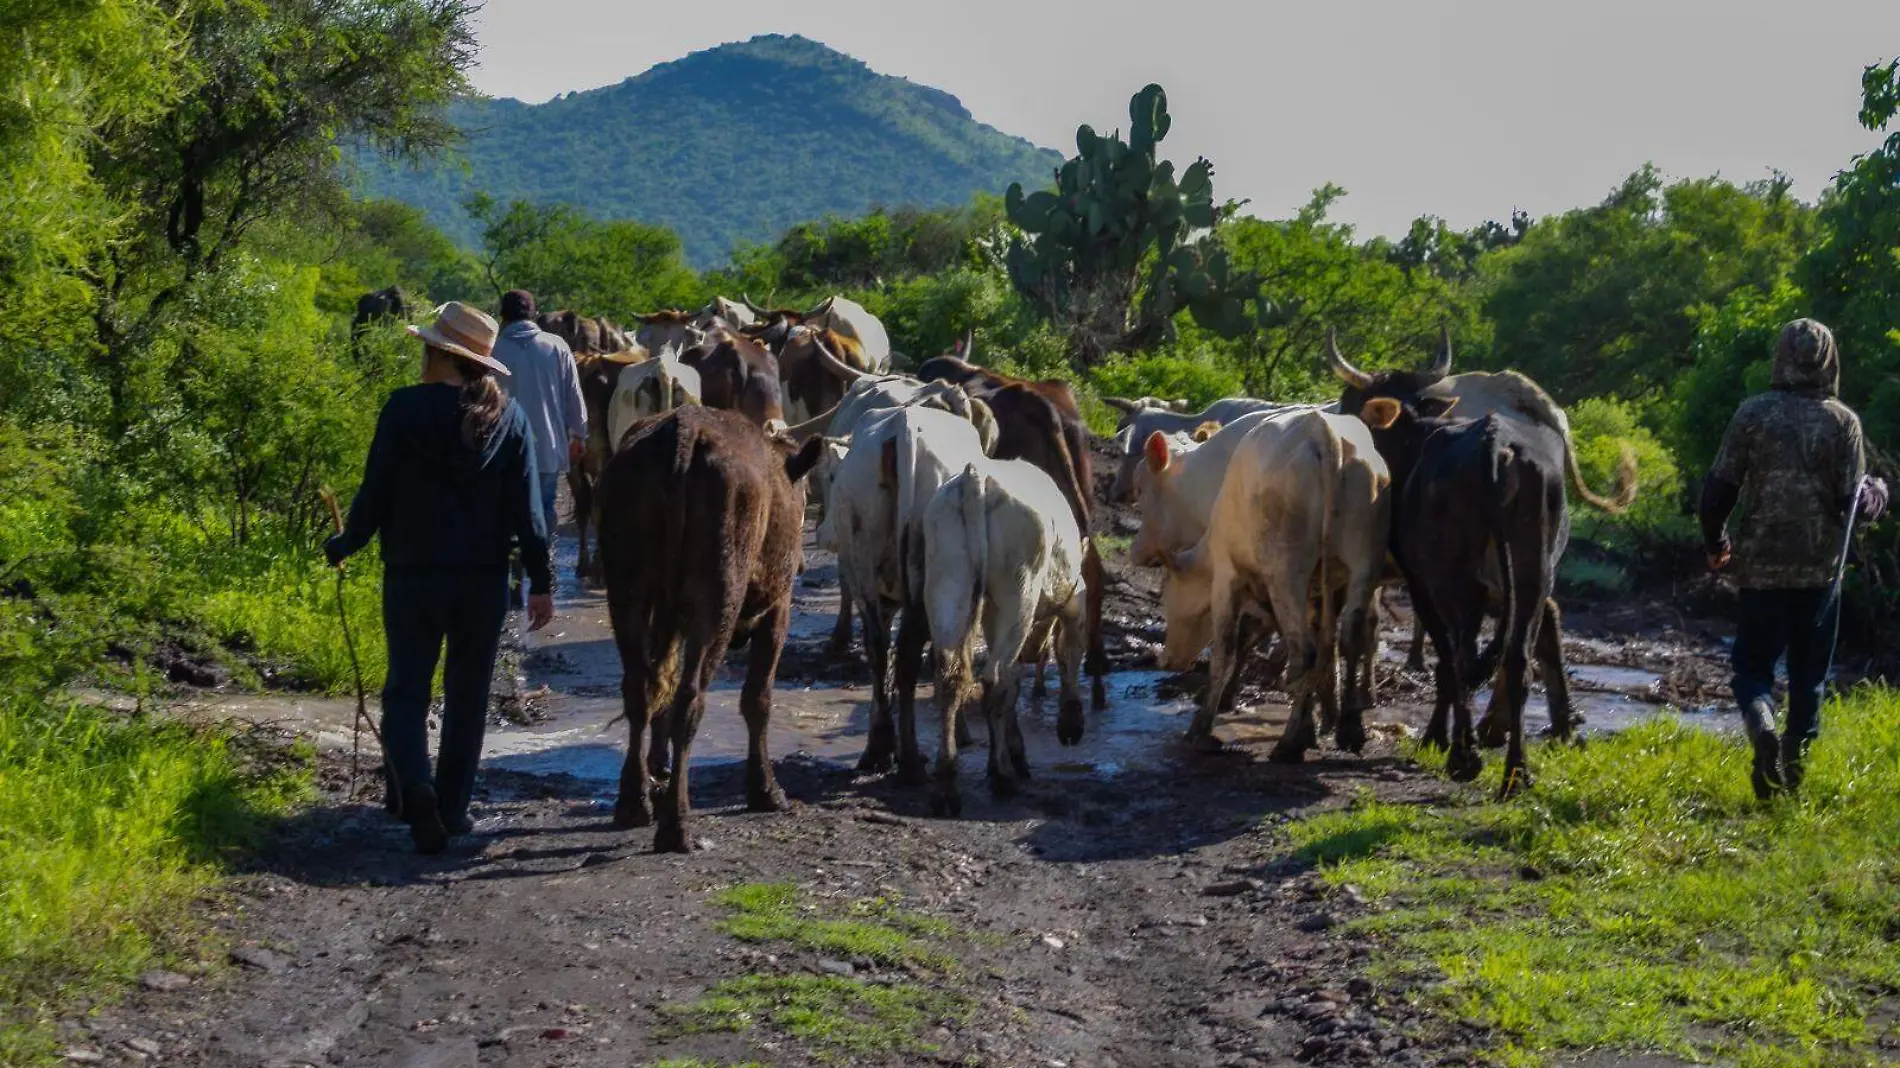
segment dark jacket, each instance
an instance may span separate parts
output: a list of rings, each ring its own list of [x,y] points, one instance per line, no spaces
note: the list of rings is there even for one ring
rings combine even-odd
[[[506,567],[512,545],[519,542],[532,593],[551,593],[552,571],[548,537],[538,502],[538,488],[527,419],[519,405],[510,400],[490,437],[478,451],[462,443],[460,389],[440,383],[404,387],[391,394],[381,412],[361,484],[352,505],[344,532],[327,547],[333,560],[355,553],[379,533],[385,569],[498,569]]]

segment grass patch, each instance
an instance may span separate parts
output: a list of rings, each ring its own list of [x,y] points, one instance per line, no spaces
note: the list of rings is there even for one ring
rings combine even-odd
[[[1867,687],[1829,706],[1800,799],[1758,804],[1749,786],[1747,752],[1739,743],[1664,719],[1576,749],[1540,745],[1533,755],[1536,789],[1512,803],[1470,802],[1446,808],[1387,805],[1363,796],[1352,808],[1292,825],[1293,845],[1336,883],[1352,883],[1384,907],[1359,926],[1380,938],[1386,950],[1374,965],[1387,976],[1416,980],[1437,1011],[1495,1029],[1500,1060],[1535,1064],[1556,1051],[1606,1047],[1653,1049],[1688,1058],[1752,1065],[1865,1064],[1874,1057],[1866,1018],[1875,1001],[1900,995],[1900,692]]]
[[[745,1032],[760,1024],[812,1045],[820,1059],[833,1060],[841,1055],[887,1053],[929,1053],[937,1047],[919,1037],[924,1028],[938,1021],[959,1020],[968,1013],[969,1002],[960,995],[906,983],[877,984],[855,979],[798,975],[776,976],[753,974],[715,984],[699,1001],[670,1010],[676,1033]]]
[[[904,912],[894,901],[882,898],[852,902],[843,917],[824,915],[816,904],[801,903],[796,886],[790,883],[745,883],[730,888],[715,896],[714,902],[733,911],[718,924],[720,930],[746,942],[784,942],[820,953],[844,957],[867,957],[883,965],[914,965],[942,971],[954,967],[956,959],[925,939],[944,940],[955,934],[949,923]]]
[[[0,705],[0,1063],[15,1064],[43,1055],[51,1048],[53,1015],[73,1000],[105,995],[154,963],[186,948],[189,902],[214,884],[230,856],[252,842],[269,818],[286,810],[308,787],[302,770],[259,769],[232,737],[172,724],[121,720],[88,708],[52,706],[20,700]]]

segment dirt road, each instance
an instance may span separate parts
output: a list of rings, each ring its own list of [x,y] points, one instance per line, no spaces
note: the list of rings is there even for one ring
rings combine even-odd
[[[1283,823],[1367,793],[1427,805],[1452,790],[1396,756],[1397,739],[1422,716],[1422,679],[1393,679],[1365,756],[1334,754],[1293,769],[1264,762],[1286,712],[1277,695],[1251,691],[1220,730],[1226,752],[1199,756],[1174,744],[1189,706],[1174,681],[1144,670],[1159,632],[1145,578],[1116,585],[1112,710],[1092,716],[1084,745],[1065,751],[1053,740],[1053,704],[1026,710],[1034,780],[1017,800],[998,804],[982,789],[982,746],[965,756],[965,818],[929,820],[926,793],[853,773],[869,701],[862,665],[830,666],[819,653],[836,601],[832,561],[813,554],[778,692],[772,743],[792,812],[745,814],[735,670],[713,697],[694,772],[696,854],[652,856],[649,831],[616,832],[607,821],[625,738],[616,724],[618,669],[600,598],[569,583],[552,634],[525,662],[527,724],[498,719],[491,731],[476,833],[437,858],[418,858],[367,787],[353,804],[341,795],[349,704],[315,699],[204,697],[204,713],[284,722],[321,741],[326,799],[285,827],[229,896],[207,903],[220,937],[204,952],[68,1029],[74,1050],[113,1063],[424,1066],[718,1064],[1223,1065],[1464,1063],[1483,1037],[1415,1014],[1403,992],[1367,982],[1368,945],[1339,927],[1366,909],[1349,890],[1328,890],[1284,837]],[[1653,713],[1654,701],[1706,689],[1716,649],[1674,636],[1577,638],[1580,698],[1594,730]]]

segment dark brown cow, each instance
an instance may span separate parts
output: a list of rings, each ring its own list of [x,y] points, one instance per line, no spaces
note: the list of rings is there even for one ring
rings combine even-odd
[[[816,437],[795,450],[787,439],[768,438],[738,414],[690,405],[636,425],[602,474],[600,548],[607,579],[609,613],[623,667],[622,693],[631,736],[613,819],[619,827],[642,827],[655,823],[651,776],[672,771],[657,817],[655,852],[688,852],[690,747],[704,713],[705,695],[736,634],[749,636],[748,669],[739,704],[749,735],[747,802],[752,811],[780,811],[786,804],[766,751],[766,737],[776,670],[790,620],[792,584],[800,566],[806,475],[815,464],[824,441]]]
[[[606,353],[623,351],[631,346],[631,342],[623,329],[606,317],[582,316],[570,309],[537,315],[535,321],[538,328],[562,338],[577,357],[587,353]]]
[[[361,336],[377,320],[385,318],[406,318],[413,314],[417,309],[406,293],[398,286],[391,286],[380,290],[364,293],[357,302],[351,325],[352,353],[357,355]]]
[[[576,357],[576,365],[587,416],[588,436],[581,461],[570,466],[567,479],[573,502],[573,514],[578,540],[577,576],[586,581],[600,581],[598,562],[589,552],[588,526],[595,518],[595,487],[606,460],[612,453],[614,444],[608,440],[608,407],[621,372],[627,366],[645,361],[646,355],[638,350],[611,354],[581,354]]]
[[[790,332],[776,350],[787,420],[793,424],[802,424],[836,407],[854,382],[866,374],[860,348],[854,340],[836,332],[809,328],[800,328]]]
[[[1084,577],[1087,590],[1088,670],[1092,680],[1092,704],[1098,710],[1107,705],[1105,680],[1107,661],[1102,635],[1101,620],[1106,574],[1094,537],[1089,535],[1091,510],[1089,492],[1092,480],[1088,433],[1071,387],[1060,380],[1031,381],[1004,375],[971,364],[963,357],[974,351],[968,334],[952,354],[928,359],[919,370],[920,379],[951,381],[990,406],[998,424],[998,441],[991,454],[999,459],[1024,459],[1044,469],[1070,496],[1071,506],[1085,535]],[[1043,682],[1038,671],[1035,694],[1043,693]],[[1030,404],[1024,394],[1040,399],[1044,405]],[[1066,462],[1067,471],[1058,471],[1054,465]],[[996,399],[1007,394],[1000,409]],[[1052,415],[1056,425],[1048,426]]]
[[[739,333],[720,332],[681,354],[681,362],[697,371],[701,379],[701,401],[705,406],[736,411],[759,427],[785,424],[778,364],[772,353],[758,340]]]

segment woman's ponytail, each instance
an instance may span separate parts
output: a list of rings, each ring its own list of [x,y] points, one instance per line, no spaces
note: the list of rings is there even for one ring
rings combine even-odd
[[[464,443],[471,448],[479,449],[484,447],[496,428],[507,403],[506,397],[489,368],[472,360],[456,357],[457,368],[463,380],[459,398],[463,415],[461,431]]]

